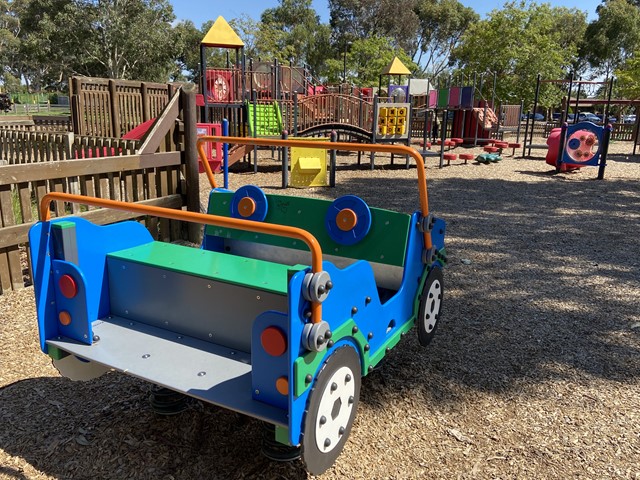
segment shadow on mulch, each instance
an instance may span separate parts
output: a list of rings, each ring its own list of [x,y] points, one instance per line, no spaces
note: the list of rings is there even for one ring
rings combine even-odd
[[[587,375],[620,382],[637,381],[640,375],[640,351],[637,347],[637,331],[630,328],[638,319],[636,297],[624,297],[625,285],[640,290],[640,256],[636,248],[639,235],[640,192],[635,181],[580,182],[568,185],[563,182],[528,183],[487,179],[438,179],[429,182],[431,209],[437,215],[447,220],[447,251],[450,263],[445,272],[446,297],[442,328],[428,352],[410,346],[398,349],[399,365],[411,362],[415,375],[394,375],[402,386],[425,382],[425,375],[436,373],[455,383],[486,391],[504,391],[525,381],[543,381],[559,377]],[[415,181],[394,178],[392,190],[381,175],[380,181],[353,179],[337,187],[344,192],[366,186],[366,201],[373,206],[408,211],[417,208]],[[430,368],[420,368],[421,361],[430,363]],[[462,264],[461,259],[470,260],[470,265]]]
[[[125,478],[180,479],[284,478],[296,480],[308,477],[302,462],[275,463],[260,455],[262,428],[260,421],[191,399],[187,411],[173,416],[158,416],[151,409],[149,384],[119,373],[112,372],[90,382],[72,382],[64,378],[37,378],[20,381],[0,389],[0,417],[3,427],[0,433],[0,448],[11,455],[21,457],[36,469],[60,479],[120,479]],[[12,478],[26,478],[20,471],[2,466],[0,474]]]
[[[431,209],[447,221],[447,250],[450,262],[445,274],[446,293],[443,320],[432,345],[423,350],[413,334],[390,353],[383,368],[363,380],[362,403],[380,409],[394,408],[394,399],[420,390],[424,395],[425,407],[466,401],[479,391],[497,395],[526,394],[529,386],[554,380],[583,383],[599,378],[622,383],[638,381],[640,366],[639,332],[630,326],[638,318],[635,297],[625,298],[623,286],[640,289],[640,264],[636,242],[640,235],[640,195],[636,181],[579,182],[568,185],[563,182],[535,183],[470,179],[437,179],[429,182]],[[279,465],[260,456],[260,422],[195,401],[187,412],[174,417],[158,417],[150,410],[148,384],[121,374],[111,373],[89,383],[73,383],[63,378],[36,378],[15,383],[0,390],[0,449],[25,459],[36,468],[58,478],[276,478],[299,479],[308,477],[300,461]],[[367,192],[362,197],[372,206],[410,212],[418,206],[416,180],[386,179],[383,172],[376,178],[341,180],[332,195],[336,197],[354,191]],[[0,473],[22,479],[21,473],[4,466]]]

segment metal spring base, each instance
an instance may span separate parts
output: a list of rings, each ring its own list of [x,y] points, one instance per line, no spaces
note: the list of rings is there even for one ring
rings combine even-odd
[[[185,395],[163,387],[155,386],[150,389],[150,400],[152,408],[156,414],[165,416],[174,415],[181,413],[187,409],[190,397]]]
[[[285,445],[275,440],[275,426],[272,424],[264,423],[263,428],[262,443],[261,450],[262,454],[273,461],[284,462],[294,461],[301,457],[301,447]]]

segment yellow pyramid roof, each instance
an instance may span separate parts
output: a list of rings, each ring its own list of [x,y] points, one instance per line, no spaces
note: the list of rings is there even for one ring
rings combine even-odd
[[[207,33],[201,42],[201,44],[209,47],[236,48],[244,47],[244,43],[222,16],[219,16]]]
[[[391,62],[383,72],[382,75],[411,75],[411,73],[404,64],[400,61],[398,57],[394,57]]]

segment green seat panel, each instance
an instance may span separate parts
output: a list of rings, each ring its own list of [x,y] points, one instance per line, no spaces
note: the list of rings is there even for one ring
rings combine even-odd
[[[120,259],[182,273],[262,290],[274,293],[286,295],[288,287],[288,272],[296,267],[260,260],[162,242],[153,242],[109,254],[109,257]]]
[[[411,215],[375,208],[370,208],[372,216],[371,228],[366,237],[355,245],[345,246],[334,242],[327,233],[325,222],[326,213],[332,202],[328,200],[280,195],[267,195],[268,203],[268,212],[264,222],[301,228],[309,232],[317,238],[325,254],[403,267]],[[284,237],[249,232],[213,226],[206,226],[205,235],[215,236],[303,250],[309,250],[304,242]],[[214,191],[210,197],[208,213],[221,216],[229,217],[233,193]]]

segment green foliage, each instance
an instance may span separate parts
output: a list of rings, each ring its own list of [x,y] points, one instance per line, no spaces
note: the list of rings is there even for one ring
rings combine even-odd
[[[415,71],[419,68],[404,51],[398,48],[394,49],[390,47],[391,41],[388,37],[374,37],[354,41],[348,50],[346,58],[347,72],[347,81],[359,86],[377,86],[379,82],[379,76],[396,55],[410,71]],[[342,78],[344,66],[344,59],[327,59],[327,78],[330,83],[339,82]]]
[[[18,38],[19,28],[19,20],[14,9],[12,4],[6,0],[0,0],[0,85],[4,85],[4,89],[11,92],[16,83],[15,72],[12,72],[11,66],[14,62],[19,48],[19,42]]]
[[[351,41],[373,37],[386,37],[394,49],[399,47],[409,51],[415,49],[416,39],[416,33],[419,27],[419,19],[414,10],[417,0],[329,0],[330,22],[334,47],[340,47]]]
[[[13,71],[20,76],[35,90],[59,87],[70,75],[77,74],[101,77],[165,81],[174,69],[175,59],[178,55],[172,23],[174,19],[173,10],[167,0],[13,0],[13,4],[20,19],[19,55],[12,65]]]
[[[329,43],[330,31],[327,25],[321,25],[319,17],[311,5],[311,0],[280,0],[278,7],[265,10],[262,14],[255,45],[257,54],[263,57],[276,58],[283,63],[291,61],[295,64],[305,63],[317,71],[322,69],[324,61],[327,57]]]
[[[597,8],[598,19],[590,23],[586,30],[585,41],[582,47],[582,54],[597,73],[608,76],[626,60],[640,47],[640,11],[637,6],[626,0],[607,0]]]
[[[460,45],[453,51],[452,62],[469,75],[475,72],[496,72],[498,77],[496,90],[497,96],[500,100],[511,103],[518,103],[524,98],[526,108],[530,107],[534,98],[536,77],[539,73],[543,78],[552,79],[563,78],[577,60],[578,44],[586,27],[586,15],[578,10],[561,7],[552,7],[548,4],[531,4],[509,2],[500,10],[491,11],[487,19],[471,25],[462,37]],[[563,92],[552,85],[546,84],[540,89],[540,105],[549,107],[558,104]],[[490,88],[484,91],[485,99],[490,97]],[[569,34],[566,30],[567,23],[571,25],[573,29]]]
[[[478,14],[472,9],[463,5],[457,0],[419,0],[414,8],[419,20],[419,27],[417,40],[412,56],[416,63],[421,66],[421,73],[429,72],[430,76],[436,76],[443,72],[448,66],[450,54],[458,44],[463,34],[471,25],[479,20]]]
[[[342,81],[345,57],[348,81],[361,86],[377,85],[380,73],[395,55],[417,76],[446,77],[453,71],[465,73],[497,72],[497,97],[506,102],[532,104],[537,73],[544,78],[562,78],[570,71],[600,74],[618,73],[622,90],[637,96],[638,63],[633,54],[640,53],[640,0],[605,0],[598,8],[598,18],[587,26],[585,13],[575,9],[532,3],[525,0],[512,1],[480,21],[477,14],[458,0],[329,0],[330,24],[323,24],[312,6],[312,0],[278,0],[277,6],[263,10],[259,20],[243,15],[229,22],[245,43],[244,51],[248,58],[308,65],[317,77],[332,82]],[[179,80],[198,81],[200,76],[200,42],[214,22],[209,20],[198,28],[192,21],[176,22],[170,0],[0,0],[0,88],[14,93],[20,91],[63,90],[70,75],[81,75],[156,81]],[[219,68],[235,62],[233,51],[207,48],[206,66]],[[542,86],[540,99],[543,106],[557,105],[564,92],[549,84]],[[485,75],[485,98],[491,95],[492,75]]]
[[[636,50],[636,52],[630,57],[614,72],[617,77],[617,87],[619,95],[623,98],[632,99],[640,99],[640,50]]]

